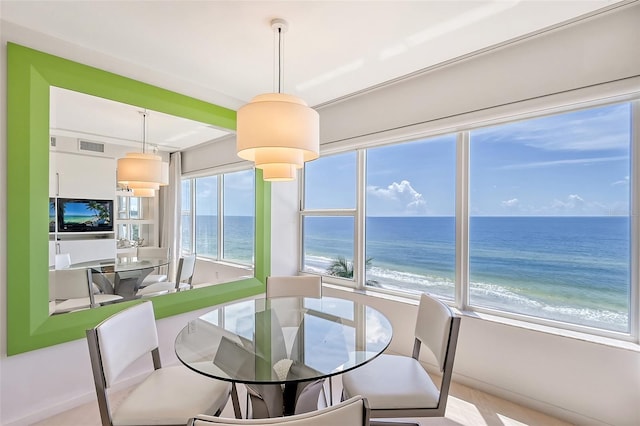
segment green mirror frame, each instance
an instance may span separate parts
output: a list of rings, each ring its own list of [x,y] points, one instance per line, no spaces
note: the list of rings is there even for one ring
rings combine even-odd
[[[235,129],[237,112],[219,106],[95,68],[11,43],[7,43],[7,298],[7,355],[13,355],[85,337],[86,330],[116,312],[139,302],[134,301],[54,316],[48,315],[48,222],[49,114],[50,86],[55,86],[125,103],[147,108],[229,129]],[[255,189],[256,193],[255,256],[254,278],[181,292],[152,298],[157,319],[162,318],[250,296],[264,292],[264,284],[270,268],[270,238],[271,188],[257,170]]]

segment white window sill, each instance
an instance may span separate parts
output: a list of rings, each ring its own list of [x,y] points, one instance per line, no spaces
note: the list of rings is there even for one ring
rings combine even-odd
[[[509,318],[497,315],[473,311],[462,311],[453,307],[452,308],[455,312],[463,317],[484,321],[488,321],[496,323],[520,328],[536,332],[540,332],[583,341],[631,351],[640,353],[640,344],[632,341],[609,337],[540,324],[523,320]],[[336,290],[379,298],[391,301],[416,305],[418,304],[418,300],[410,297],[404,297],[399,295],[380,292],[370,289],[363,290],[332,284],[323,283],[323,286],[332,288]]]

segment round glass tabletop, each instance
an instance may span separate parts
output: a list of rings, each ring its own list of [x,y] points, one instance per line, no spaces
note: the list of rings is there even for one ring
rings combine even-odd
[[[319,298],[288,297],[282,298],[244,300],[219,307],[189,322],[179,333],[175,342],[175,351],[181,362],[196,372],[218,379],[245,384],[281,384],[315,380],[353,369],[373,359],[387,348],[392,338],[392,328],[387,318],[377,310],[364,304],[344,299],[325,297]]]

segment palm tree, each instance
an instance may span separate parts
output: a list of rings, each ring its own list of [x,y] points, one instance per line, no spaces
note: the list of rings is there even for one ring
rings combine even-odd
[[[339,256],[331,262],[330,266],[326,270],[327,274],[344,278],[353,278],[353,263],[346,260],[345,256]]]
[[[344,256],[339,256],[333,260],[325,272],[329,275],[335,276],[343,278],[353,278],[354,271],[353,268],[353,262],[348,262]],[[367,270],[371,265],[373,258],[367,258],[365,265]]]

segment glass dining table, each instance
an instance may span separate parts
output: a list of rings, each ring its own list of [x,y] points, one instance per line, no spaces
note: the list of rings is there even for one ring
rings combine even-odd
[[[156,268],[170,264],[170,258],[140,258],[133,256],[131,257],[119,257],[71,264],[68,268],[73,269],[91,269],[93,282],[100,287],[101,291],[106,294],[114,294],[122,296],[126,300],[136,298],[136,293],[145,277]]]
[[[368,305],[350,300],[328,297],[315,298],[305,297],[284,297],[243,300],[221,306],[189,322],[178,334],[175,341],[175,351],[178,358],[185,366],[200,374],[232,383],[232,400],[235,417],[242,418],[236,385],[240,383],[245,385],[251,398],[254,417],[275,417],[317,409],[319,394],[324,379],[358,367],[374,359],[388,347],[392,337],[392,325],[382,313]],[[258,407],[256,403],[262,403],[264,408]]]

